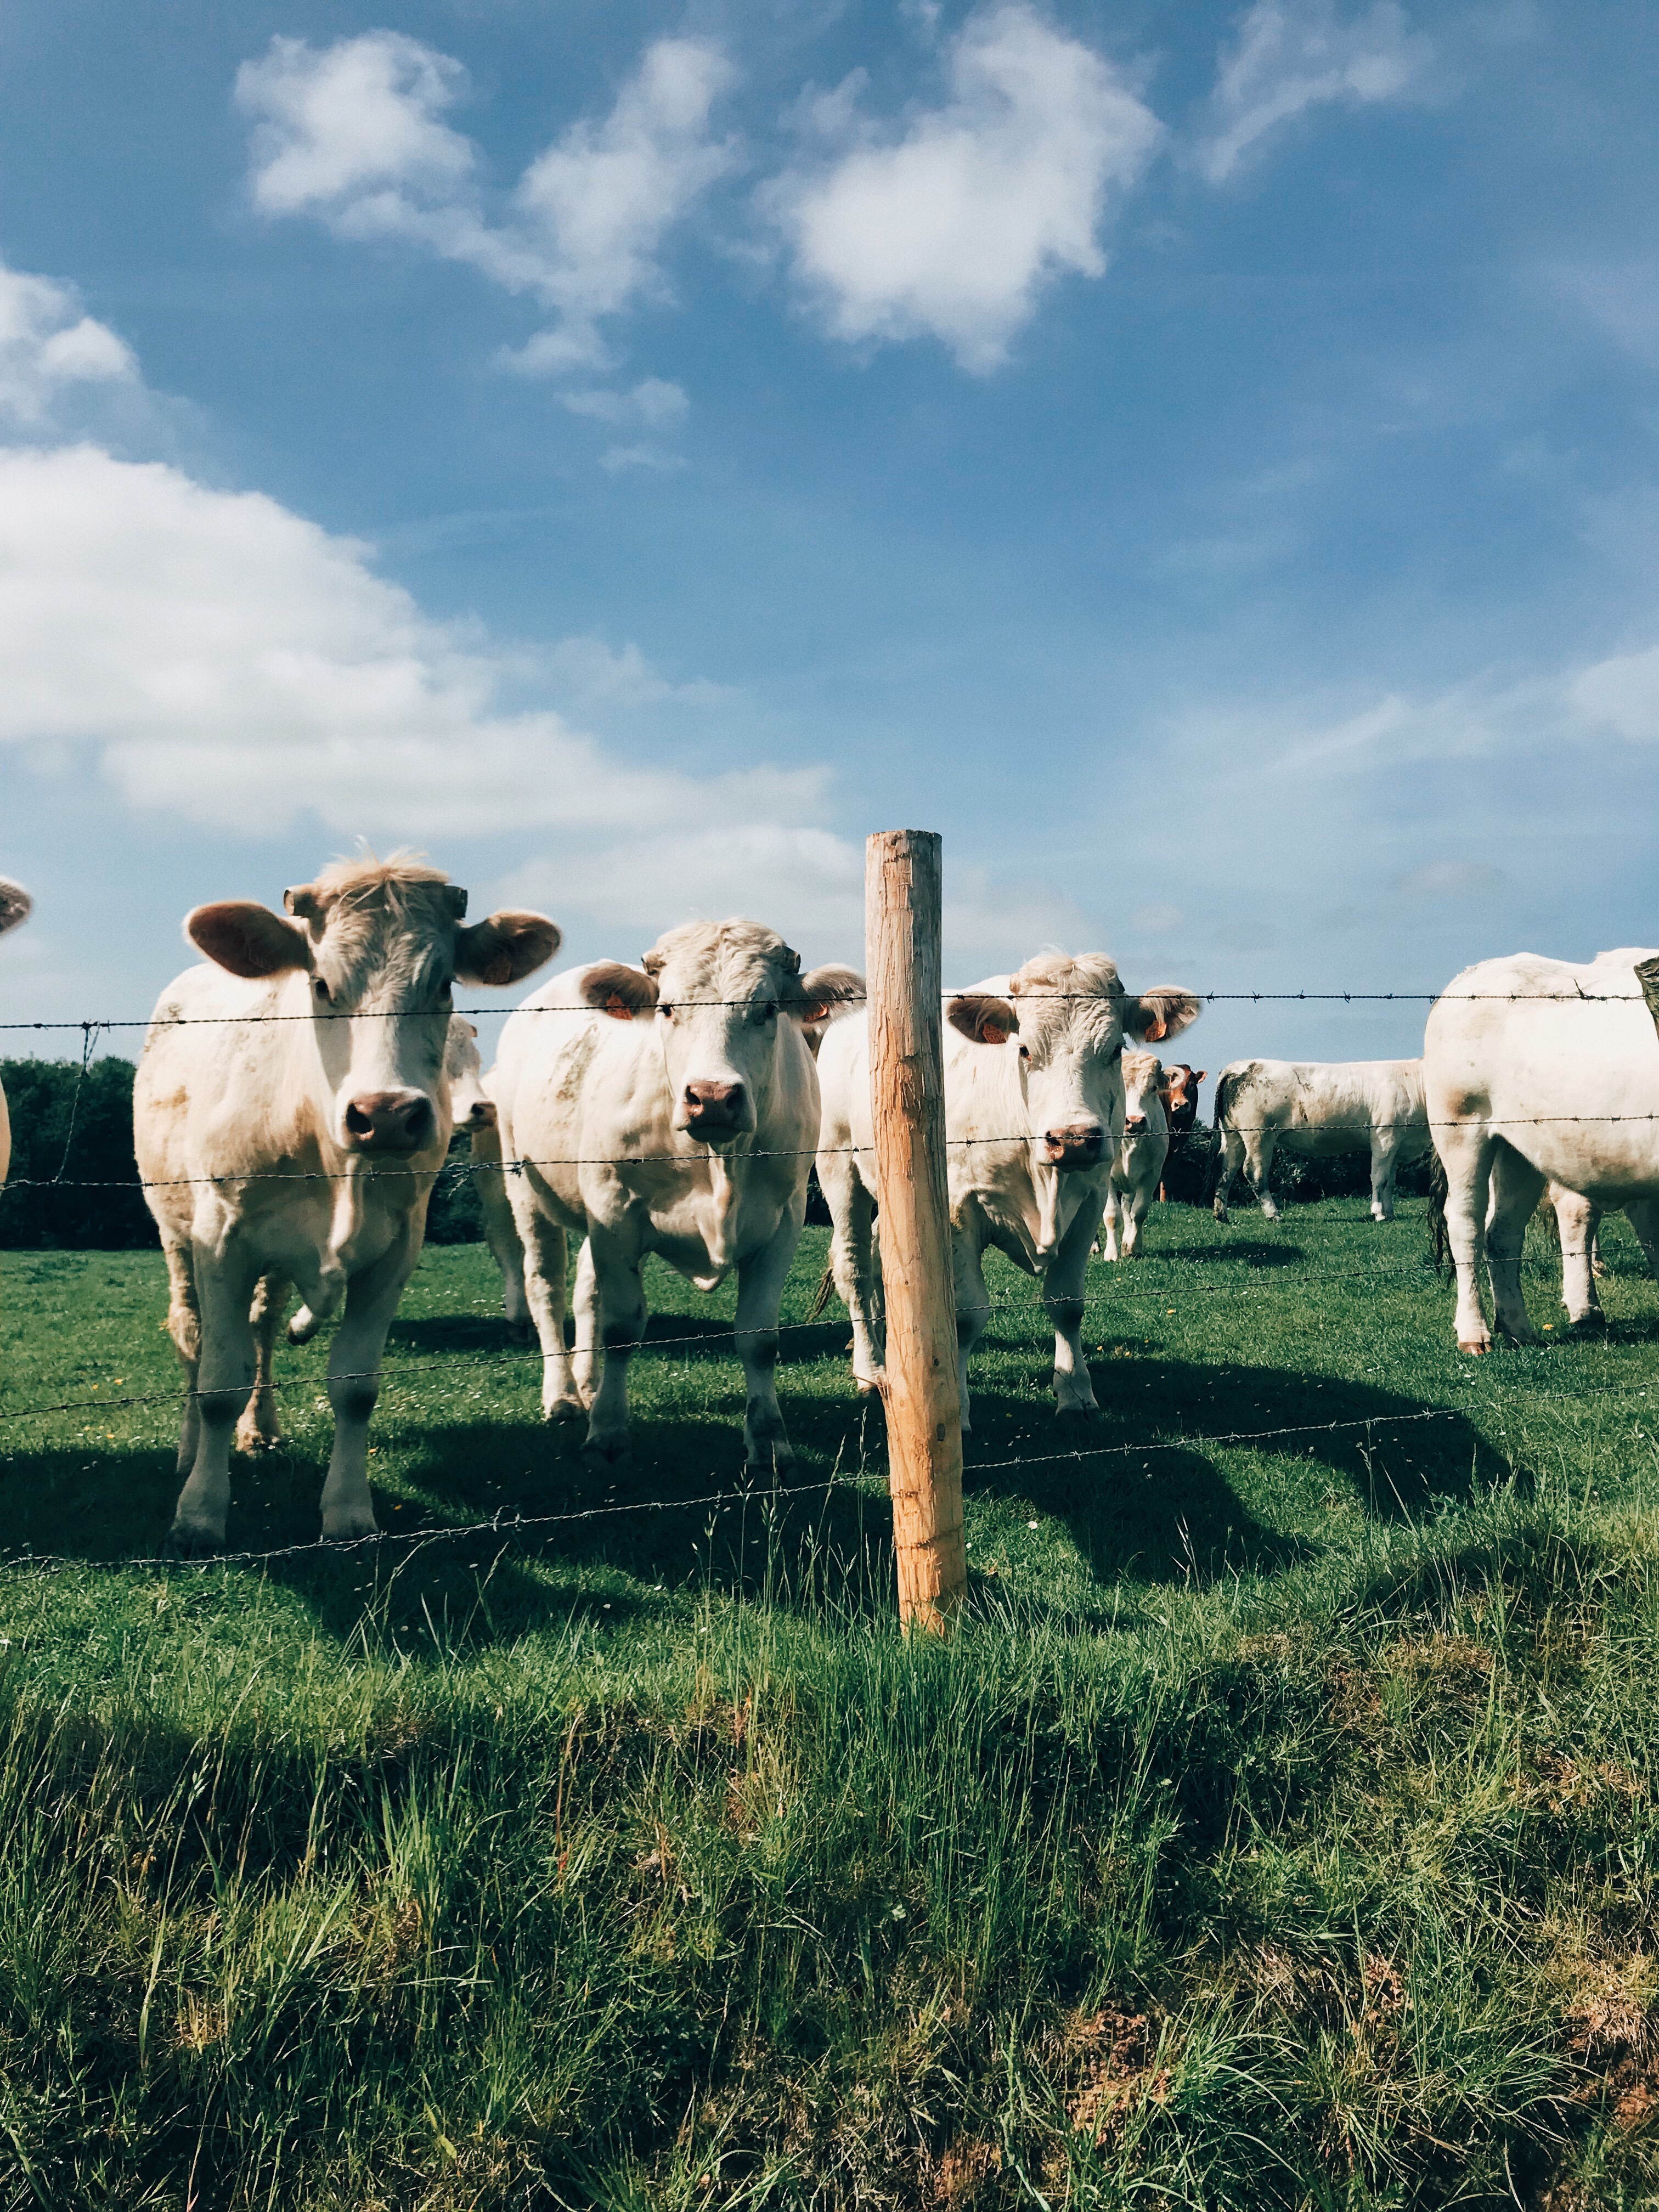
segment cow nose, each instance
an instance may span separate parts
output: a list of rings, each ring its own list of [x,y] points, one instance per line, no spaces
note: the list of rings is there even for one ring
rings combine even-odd
[[[687,1127],[702,1131],[734,1128],[738,1124],[744,1105],[744,1086],[740,1082],[692,1081],[684,1085],[684,1098]]]
[[[469,1110],[465,1125],[468,1130],[495,1129],[498,1125],[497,1108],[492,1102],[481,1101],[474,1103]]]
[[[1143,1115],[1137,1114],[1126,1115],[1125,1127],[1126,1133],[1136,1133],[1145,1132],[1147,1127],[1146,1117]]]
[[[428,1141],[434,1129],[431,1102],[420,1091],[406,1089],[359,1094],[346,1104],[344,1121],[347,1140],[356,1149],[362,1151],[414,1152]]]
[[[1050,1128],[1045,1133],[1045,1142],[1051,1156],[1051,1164],[1065,1168],[1086,1167],[1098,1160],[1103,1140],[1103,1130],[1099,1123],[1091,1121]]]

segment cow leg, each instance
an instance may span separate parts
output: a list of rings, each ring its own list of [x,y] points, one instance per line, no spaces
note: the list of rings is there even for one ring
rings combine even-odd
[[[1123,1255],[1120,1249],[1119,1231],[1120,1194],[1114,1186],[1108,1190],[1104,1203],[1101,1228],[1101,1249],[1103,1258],[1109,1262],[1116,1262]]]
[[[403,1235],[378,1261],[349,1279],[343,1313],[331,1348],[328,1389],[335,1424],[333,1448],[323,1489],[321,1531],[324,1540],[342,1540],[378,1534],[367,1470],[368,1424],[379,1396],[381,1361],[386,1337],[406,1283],[420,1255],[422,1223],[410,1220]]]
[[[544,1421],[562,1421],[582,1419],[586,1408],[574,1380],[564,1334],[567,1294],[568,1243],[566,1231],[542,1212],[526,1177],[515,1177],[511,1206],[523,1256],[526,1298],[543,1356],[542,1407]]]
[[[280,1440],[280,1429],[273,1376],[275,1343],[293,1286],[278,1274],[262,1275],[256,1288],[251,1312],[256,1346],[256,1365],[253,1393],[235,1431],[234,1448],[248,1454],[272,1447]]]
[[[1521,1284],[1522,1254],[1526,1224],[1534,1212],[1547,1179],[1505,1142],[1498,1140],[1492,1164],[1491,1206],[1486,1230],[1486,1256],[1494,1298],[1494,1329],[1521,1345],[1539,1340],[1527,1314]]]
[[[197,1391],[200,1352],[200,1323],[190,1246],[169,1241],[163,1244],[169,1279],[169,1307],[166,1323],[185,1373],[186,1392],[176,1470],[181,1480],[191,1470],[198,1443],[199,1419]]]
[[[599,1381],[604,1353],[596,1270],[590,1240],[583,1239],[578,1253],[574,1291],[574,1342],[572,1365],[577,1396],[582,1411],[591,1408]]]
[[[1554,1185],[1552,1191],[1562,1255],[1562,1301],[1571,1323],[1593,1326],[1606,1322],[1595,1283],[1591,1251],[1601,1211],[1583,1195]]]
[[[1149,1208],[1151,1195],[1151,1184],[1141,1184],[1120,1197],[1120,1207],[1122,1221],[1121,1250],[1124,1260],[1140,1257],[1140,1241],[1141,1232]]]
[[[744,1429],[747,1468],[764,1471],[786,1471],[795,1462],[775,1393],[775,1372],[778,1351],[778,1323],[783,1288],[798,1246],[804,1214],[804,1191],[800,1208],[788,1210],[768,1243],[738,1266],[738,1291],[736,1318],[736,1349],[744,1368],[746,1391]]]
[[[628,1449],[628,1366],[633,1352],[643,1340],[647,1314],[641,1279],[641,1255],[607,1231],[591,1228],[588,1243],[595,1273],[603,1360],[599,1385],[592,1400],[583,1450],[599,1461],[613,1464],[625,1458]]]
[[[858,1394],[865,1398],[878,1393],[881,1377],[884,1338],[878,1275],[873,1234],[874,1203],[848,1151],[838,1147],[818,1155],[818,1180],[833,1218],[830,1262],[836,1289],[848,1308],[853,1330],[852,1370]]]
[[[1486,1224],[1496,1140],[1482,1123],[1449,1123],[1441,1128],[1437,1142],[1447,1182],[1444,1206],[1445,1231],[1458,1281],[1455,1330],[1460,1351],[1483,1355],[1492,1348],[1481,1297],[1480,1271],[1486,1252]]]
[[[1659,1278],[1659,1200],[1642,1200],[1633,1201],[1624,1209],[1627,1219],[1643,1249],[1650,1272]]]
[[[1103,1420],[1084,1355],[1081,1334],[1085,1309],[1085,1291],[1088,1250],[1094,1227],[1092,1207],[1086,1202],[1076,1215],[1052,1258],[1043,1280],[1043,1298],[1055,1329],[1054,1385],[1057,1418],[1075,1414],[1095,1423]],[[1122,1194],[1120,1201],[1126,1210],[1130,1200]],[[1126,1246],[1125,1258],[1133,1248]]]
[[[1221,1154],[1213,1204],[1214,1218],[1224,1224],[1229,1219],[1228,1206],[1230,1199],[1243,1157],[1243,1139],[1233,1127],[1225,1125],[1221,1131]]]
[[[230,1492],[229,1463],[233,1434],[249,1401],[257,1356],[251,1308],[258,1273],[252,1267],[239,1264],[234,1255],[218,1259],[199,1243],[193,1247],[191,1265],[199,1317],[200,1351],[194,1386],[196,1436],[190,1471],[177,1501],[168,1545],[187,1554],[217,1550],[224,1545]]]
[[[1378,1223],[1394,1218],[1395,1171],[1400,1152],[1401,1133],[1394,1130],[1374,1129],[1371,1137],[1371,1214]]]
[[[1271,1169],[1276,1142],[1276,1133],[1272,1128],[1257,1128],[1249,1133],[1243,1139],[1246,1175],[1256,1194],[1263,1218],[1272,1222],[1279,1218],[1279,1211],[1271,1194],[1270,1183]]]
[[[516,1328],[528,1327],[531,1316],[526,1290],[523,1251],[506,1186],[500,1130],[495,1127],[475,1128],[471,1138],[471,1153],[487,1244],[503,1278],[503,1311],[507,1321]]]
[[[953,1226],[951,1239],[957,1338],[960,1428],[964,1438],[972,1432],[969,1373],[970,1354],[988,1324],[989,1298],[982,1267],[981,1252],[969,1233]]]

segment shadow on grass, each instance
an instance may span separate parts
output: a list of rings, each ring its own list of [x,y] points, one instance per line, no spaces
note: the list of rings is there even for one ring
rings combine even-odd
[[[539,1357],[533,1329],[509,1323],[501,1316],[457,1315],[417,1317],[394,1322],[387,1341],[422,1358],[452,1352],[473,1352]],[[664,1312],[649,1314],[644,1340],[647,1347],[672,1346],[678,1357],[687,1359],[736,1359],[732,1320],[712,1315]],[[845,1352],[850,1343],[850,1325],[842,1317],[819,1323],[784,1322],[780,1326],[784,1359],[813,1359]],[[565,1329],[566,1347],[574,1349],[575,1317],[568,1315]]]
[[[428,1653],[447,1638],[489,1643],[581,1617],[611,1626],[678,1605],[688,1582],[798,1607],[885,1614],[891,1607],[890,1511],[884,1494],[884,1437],[878,1407],[846,1397],[787,1388],[784,1408],[801,1462],[776,1485],[744,1471],[741,1430],[730,1411],[639,1403],[630,1461],[614,1468],[582,1458],[582,1425],[486,1418],[417,1426],[404,1417],[398,1474],[416,1498],[374,1492],[386,1543],[340,1554],[316,1551],[323,1460],[313,1442],[234,1462],[229,1552],[307,1548],[232,1571],[263,1574],[296,1594],[326,1633],[346,1639],[375,1607],[396,1632],[425,1630]],[[1286,1532],[1261,1516],[1263,1486],[1289,1493],[1284,1518],[1307,1529],[1318,1510],[1310,1476],[1382,1521],[1416,1520],[1510,1478],[1512,1470],[1462,1413],[1371,1385],[1269,1367],[1161,1358],[1137,1352],[1091,1369],[1106,1419],[1099,1429],[1054,1420],[1047,1393],[991,1372],[981,1379],[963,1484],[967,1499],[1018,1499],[1064,1522],[1103,1598],[1122,1579],[1202,1585],[1235,1573],[1279,1574],[1319,1553],[1318,1537]],[[9,1545],[92,1563],[160,1552],[179,1482],[171,1449],[79,1444],[14,1458],[9,1469]],[[809,1331],[838,1358],[845,1324]],[[690,1335],[684,1316],[669,1316],[659,1326]],[[1238,1480],[1237,1455],[1255,1456],[1248,1483]]]
[[[1213,1245],[1161,1248],[1150,1235],[1143,1249],[1146,1260],[1196,1265],[1240,1264],[1256,1270],[1299,1264],[1307,1255],[1303,1246],[1288,1239],[1230,1237],[1225,1228],[1219,1228]]]

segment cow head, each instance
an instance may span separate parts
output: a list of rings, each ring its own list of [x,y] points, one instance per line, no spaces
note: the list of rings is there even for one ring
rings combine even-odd
[[[636,968],[604,962],[585,971],[580,987],[589,1004],[614,1019],[651,1019],[672,1094],[675,1129],[712,1147],[733,1143],[755,1131],[772,1095],[781,1038],[827,1018],[833,1007],[864,994],[864,979],[848,968],[826,965],[802,976],[799,957],[773,932],[755,922],[736,919],[720,923],[693,922],[665,933]]]
[[[451,1018],[445,1065],[450,1088],[453,1123],[457,1133],[497,1127],[497,1109],[483,1087],[481,1059],[476,1042],[477,1032],[475,1025],[458,1015]]]
[[[1157,1115],[1156,1109],[1161,1106],[1164,1072],[1159,1060],[1148,1053],[1125,1050],[1121,1058],[1125,1098],[1124,1133],[1126,1139],[1146,1134]]]
[[[1159,1087],[1171,1132],[1178,1134],[1190,1128],[1196,1120],[1200,1085],[1206,1079],[1207,1071],[1199,1071],[1184,1063],[1175,1063],[1165,1068]]]
[[[32,910],[31,895],[19,884],[7,878],[0,878],[0,935],[4,933],[26,920]]]
[[[335,863],[311,884],[290,889],[283,895],[288,920],[252,902],[224,902],[198,908],[186,918],[186,934],[210,959],[245,979],[302,977],[325,1115],[335,1143],[352,1154],[405,1156],[447,1146],[453,1124],[448,1056],[455,981],[502,986],[521,980],[549,958],[561,940],[557,926],[538,914],[504,910],[469,927],[464,923],[467,894],[437,871],[398,859]],[[299,996],[290,988],[283,1012]]]
[[[1196,1018],[1201,1006],[1193,993],[1166,986],[1137,997],[1124,993],[1113,961],[1103,955],[1040,954],[1010,978],[1007,998],[969,994],[951,1000],[946,1014],[952,1025],[976,1043],[1016,1054],[1033,1164],[1060,1173],[1091,1170],[1109,1161],[1123,1135],[1125,1112],[1123,1056],[1126,1037],[1153,1043],[1178,1034]]]

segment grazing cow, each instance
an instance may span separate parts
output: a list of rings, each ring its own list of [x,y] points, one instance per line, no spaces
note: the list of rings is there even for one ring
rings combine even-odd
[[[1103,1229],[1103,1256],[1109,1261],[1139,1256],[1140,1233],[1154,1191],[1158,1189],[1170,1142],[1165,1104],[1165,1072],[1153,1054],[1124,1052],[1122,1058],[1125,1108],[1124,1134],[1111,1166],[1105,1195]]]
[[[1413,1060],[1308,1064],[1256,1059],[1230,1063],[1218,1079],[1214,1126],[1223,1138],[1223,1153],[1213,1203],[1215,1219],[1225,1222],[1230,1194],[1242,1164],[1267,1220],[1279,1218],[1269,1186],[1270,1166],[1277,1149],[1303,1158],[1326,1158],[1369,1151],[1371,1165],[1371,1213],[1379,1223],[1393,1217],[1395,1166],[1425,1156],[1431,1143],[1423,1095],[1422,1062]]]
[[[511,1204],[524,1254],[525,1291],[544,1354],[544,1417],[552,1421],[588,1416],[585,1449],[608,1462],[627,1451],[627,1365],[646,1328],[641,1263],[653,1251],[705,1291],[737,1269],[736,1348],[745,1373],[745,1452],[750,1466],[786,1467],[792,1458],[774,1384],[780,1299],[803,1224],[809,1163],[819,1129],[819,1090],[813,1057],[801,1030],[834,1003],[863,995],[862,977],[838,966],[801,975],[799,957],[772,931],[748,920],[690,923],[666,933],[637,967],[605,961],[557,975],[507,1021],[489,1085],[497,1103]],[[577,1350],[574,1364],[564,1343],[567,1243],[586,1237],[575,1286]]]
[[[1170,1142],[1166,1161],[1180,1152],[1187,1136],[1197,1121],[1199,1090],[1208,1071],[1196,1071],[1186,1063],[1174,1063],[1165,1068],[1158,1089],[1169,1127]],[[1167,1192],[1161,1179],[1157,1193],[1159,1202],[1164,1202]]]
[[[1055,1330],[1054,1384],[1059,1413],[1100,1418],[1080,1343],[1086,1262],[1124,1130],[1125,1092],[1121,1060],[1126,1036],[1152,1042],[1180,1033],[1198,1016],[1200,1002],[1188,991],[1164,988],[1135,998],[1124,993],[1113,961],[1103,955],[1040,954],[1011,977],[999,975],[948,1001],[944,1053],[945,1103],[963,1431],[970,1429],[968,1362],[989,1313],[981,1257],[991,1244],[1040,1280]],[[834,1280],[854,1322],[854,1380],[864,1395],[878,1389],[883,1348],[878,1261],[872,1234],[875,1188],[866,1018],[850,1016],[831,1026],[818,1058],[825,1104],[817,1170],[835,1223],[830,1255]]]
[[[20,885],[4,878],[0,878],[0,935],[25,921],[33,908],[30,895]],[[10,1130],[3,1090],[0,1087],[0,1184],[3,1184],[9,1164],[10,1150]]]
[[[173,1540],[182,1551],[213,1550],[225,1540],[232,1432],[248,1406],[256,1372],[256,1332],[271,1331],[292,1284],[318,1317],[344,1305],[328,1370],[336,1435],[321,1505],[323,1535],[340,1539],[375,1531],[365,1461],[385,1334],[421,1247],[428,1196],[450,1143],[453,1103],[447,1066],[453,981],[506,986],[534,970],[558,945],[560,932],[541,915],[507,911],[464,927],[466,895],[437,871],[397,859],[336,863],[283,897],[288,920],[252,902],[222,902],[193,909],[185,928],[208,963],[184,972],[161,995],[148,1031],[133,1094],[137,1162],[166,1255],[172,1291],[167,1323],[189,1379]]]
[[[1484,1257],[1492,1277],[1495,1332],[1521,1344],[1536,1341],[1520,1286],[1524,1227],[1549,1181],[1601,1210],[1659,1198],[1659,1035],[1638,969],[1659,958],[1651,950],[1624,947],[1581,964],[1525,953],[1482,963],[1456,975],[1431,1011],[1425,1035],[1425,1097],[1447,1182],[1446,1227],[1457,1277],[1456,1339],[1461,1351],[1484,1354],[1492,1341],[1483,1310],[1478,1270]],[[1588,1272],[1580,1251],[1573,1254],[1572,1273]]]

